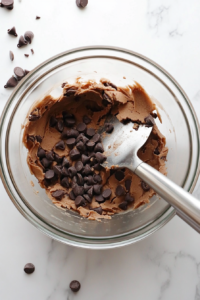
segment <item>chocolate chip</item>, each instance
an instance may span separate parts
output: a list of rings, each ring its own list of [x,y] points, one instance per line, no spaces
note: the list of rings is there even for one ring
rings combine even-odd
[[[93,185],[97,183],[95,182],[93,176],[89,175],[89,176],[84,178],[84,181],[89,185]]]
[[[101,141],[101,137],[100,134],[96,133],[91,139],[90,141],[94,142],[95,143],[100,142]]]
[[[75,200],[76,197],[75,196],[72,190],[69,192],[69,196],[71,200]]]
[[[150,115],[145,118],[144,119],[145,122],[148,127],[152,127],[155,123],[154,118]]]
[[[86,115],[84,115],[83,117],[83,121],[87,126],[90,122],[91,124],[91,118],[90,118]]]
[[[150,190],[150,186],[146,183],[147,182],[141,181],[141,185],[142,189],[146,192]]]
[[[57,190],[51,194],[52,196],[53,197],[57,199],[57,200],[61,200],[65,194],[66,193],[62,190]]]
[[[102,144],[101,143],[97,143],[94,149],[95,152],[104,152],[104,149]]]
[[[95,132],[96,131],[92,128],[87,128],[86,133],[86,135],[90,138],[92,138],[94,136]]]
[[[64,128],[63,132],[62,133],[62,138],[77,138],[79,134],[79,133],[78,131],[74,129],[70,129]]]
[[[24,54],[25,57],[29,57],[29,54]]]
[[[103,185],[96,184],[92,187],[94,188],[94,193],[97,195],[101,194],[102,186]]]
[[[86,150],[86,148],[83,142],[81,141],[76,144],[76,148],[82,152]]]
[[[47,159],[48,158],[43,158],[41,161],[42,165],[46,168],[48,168],[51,164],[52,162]]]
[[[106,85],[106,87],[110,86],[117,90],[117,86],[114,84],[110,82],[105,82],[103,83],[105,87]]]
[[[64,141],[59,141],[61,142],[58,142],[55,146],[56,149],[65,150],[65,146]]]
[[[106,105],[104,106],[107,106],[110,102],[110,98],[106,92],[104,90],[102,95],[104,102]]]
[[[65,123],[66,126],[71,127],[75,125],[76,121],[73,117],[68,117],[70,118],[66,118],[64,119]]]
[[[87,192],[87,193],[91,199],[93,196],[93,194],[94,190],[92,186]]]
[[[40,117],[40,115],[34,115],[30,114],[29,117],[29,121],[35,121],[39,119]]]
[[[87,192],[92,186],[91,185],[87,185],[85,182],[84,187],[84,192],[87,193]]]
[[[131,183],[132,181],[129,179],[128,178],[125,182],[125,187],[127,191],[130,191]]]
[[[45,178],[48,180],[53,179],[55,175],[54,171],[52,170],[48,170],[45,174]]]
[[[28,274],[32,274],[35,270],[35,266],[31,263],[27,263],[24,267],[24,272]]]
[[[58,175],[59,176],[63,175],[62,174],[61,166],[59,166],[55,165],[54,167],[53,165],[53,169],[54,173]]]
[[[36,139],[38,143],[41,143],[42,141],[42,137],[40,135],[36,135]]]
[[[75,167],[73,166],[69,168],[68,167],[68,171],[69,175],[71,178],[77,174],[77,171]]]
[[[71,88],[66,91],[64,96],[69,97],[75,94],[76,92],[76,90],[72,88]]]
[[[79,150],[75,149],[74,149],[70,151],[70,157],[72,160],[76,160],[80,158],[80,154]]]
[[[49,124],[51,128],[52,127],[56,126],[56,125],[58,121],[54,116],[51,116]]]
[[[95,154],[95,156],[96,158],[99,163],[103,163],[106,159],[106,155],[105,157],[102,153],[98,152]]]
[[[86,164],[82,172],[83,174],[87,176],[88,175],[92,173],[92,172],[91,168],[89,164]]]
[[[42,17],[36,16],[36,20],[40,19]]]
[[[112,193],[111,189],[105,189],[102,194],[103,198],[107,200],[108,199],[109,199]]]
[[[62,175],[65,176],[69,176],[69,173],[67,168],[66,167],[62,167]]]
[[[18,82],[16,78],[13,76],[7,81],[6,85],[4,85],[4,88],[11,88],[17,86]]]
[[[85,144],[90,140],[82,133],[80,134],[79,135],[76,140],[76,143],[80,142],[80,141],[84,143]]]
[[[77,182],[79,186],[83,186],[84,185],[84,181],[82,175],[78,173],[77,173],[76,177],[77,175]]]
[[[99,207],[91,209],[96,212],[101,215],[102,215],[102,211],[103,211],[101,206]]]
[[[34,50],[32,49],[31,48],[31,53],[34,54]]]
[[[80,195],[78,195],[75,199],[75,203],[76,207],[83,206],[87,205],[86,204],[85,199]]]
[[[33,144],[35,140],[35,137],[32,135],[28,135],[27,140],[27,141],[31,141]]]
[[[12,35],[16,37],[18,36],[16,32],[16,28],[14,27],[10,28],[12,29],[8,29],[8,34]]]
[[[63,157],[60,156],[56,153],[54,153],[54,160],[59,164],[61,164],[63,160]]]
[[[154,151],[155,156],[156,155],[159,155],[160,153],[160,152],[157,147]]]
[[[128,205],[126,201],[123,202],[119,204],[119,208],[123,210],[127,210],[127,205]]]
[[[62,162],[62,166],[65,167],[69,167],[70,166],[70,162],[69,161],[65,156]]]
[[[123,180],[125,176],[124,172],[120,171],[122,170],[117,170],[115,173],[115,178],[119,181]]]
[[[46,155],[46,153],[44,149],[40,147],[38,149],[37,156],[40,158],[44,158]]]
[[[23,46],[27,45],[28,42],[26,41],[22,35],[21,35],[18,42],[17,47],[20,48]]]
[[[9,51],[9,56],[11,61],[15,60],[14,59],[14,55],[12,51]]]
[[[26,77],[26,75],[31,71],[29,71],[25,69],[24,72]]]
[[[33,32],[31,31],[26,31],[24,35],[25,40],[26,40],[30,45],[34,36]]]
[[[22,79],[25,75],[25,74],[23,69],[19,67],[15,67],[14,69],[14,73],[18,80],[18,81]]]
[[[118,185],[115,192],[116,196],[120,197],[121,196],[125,195],[125,190],[123,186],[119,185]]]
[[[62,132],[64,128],[64,126],[63,121],[59,120],[56,125],[56,129],[60,132]]]
[[[105,123],[104,126],[107,133],[112,133],[113,129],[114,131],[114,126],[110,123]]]
[[[14,0],[2,0],[1,4],[0,2],[0,7],[4,7],[10,10],[12,10],[14,5]]]
[[[87,155],[82,154],[82,157],[81,155],[82,162],[84,165],[90,161],[90,157],[86,156]]]
[[[157,117],[157,113],[153,113],[153,111],[151,114],[154,119],[158,118]]]
[[[98,163],[93,166],[94,170],[100,171],[101,169],[101,167],[100,163]]]
[[[53,151],[50,151],[46,153],[46,157],[49,161],[53,161],[54,159],[54,155]]]
[[[72,182],[78,184],[77,181],[77,177],[75,176],[72,178]]]
[[[81,172],[83,168],[83,163],[81,161],[77,161],[75,164],[75,169],[76,167],[77,172]]]
[[[83,196],[86,201],[90,203],[92,202],[92,198],[90,198],[88,194],[84,194]]]
[[[66,143],[69,148],[73,148],[74,147],[76,142],[75,138],[70,138],[66,140]]]
[[[61,181],[61,185],[66,188],[69,188],[70,186],[69,181],[67,177],[64,177]]]
[[[95,143],[91,141],[88,141],[86,144],[87,149],[90,151],[92,151],[95,145]]]
[[[99,195],[95,196],[95,198],[96,202],[101,203],[105,202],[105,200],[102,195]]]
[[[87,6],[88,2],[88,0],[76,0],[76,5],[80,8],[85,8]]]
[[[86,124],[84,123],[79,123],[76,127],[77,130],[81,133],[85,132],[87,127],[86,128]]]
[[[94,174],[93,177],[94,181],[98,183],[101,183],[102,181],[102,179],[100,175],[96,174]]]
[[[134,196],[133,198],[128,192],[125,197],[125,201],[129,203],[130,203],[134,202],[135,198],[134,200]]]

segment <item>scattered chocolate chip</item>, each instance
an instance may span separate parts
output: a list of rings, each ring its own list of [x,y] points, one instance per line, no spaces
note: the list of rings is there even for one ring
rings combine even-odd
[[[95,143],[100,142],[101,141],[101,137],[100,134],[96,133],[91,139],[90,141],[94,142]]]
[[[5,86],[3,87],[6,88],[11,88],[17,86],[18,82],[16,78],[13,76],[7,81],[7,82]]]
[[[120,171],[122,170],[117,170],[115,173],[115,178],[119,181],[123,180],[125,176],[124,172]]]
[[[62,134],[62,136],[69,138],[73,138],[71,137],[76,138],[77,138],[79,134],[79,132],[75,129],[68,129],[67,131],[65,127]]]
[[[64,141],[59,141],[61,142],[58,142],[55,146],[56,149],[65,150],[65,146]]]
[[[54,155],[54,159],[58,164],[62,164],[63,158],[64,157],[59,156],[56,152]]]
[[[85,199],[80,195],[78,195],[75,199],[75,203],[76,207],[83,206],[87,205],[86,204]]]
[[[71,200],[75,200],[76,197],[75,196],[72,190],[69,192],[69,197]]]
[[[69,168],[68,167],[68,171],[69,175],[71,178],[77,174],[77,171],[75,167],[73,166]]]
[[[55,165],[54,167],[53,165],[53,170],[56,175],[61,176],[62,174],[61,166],[59,166]]]
[[[120,197],[121,196],[125,195],[125,190],[123,186],[119,185],[118,185],[115,192],[116,196]]]
[[[23,46],[27,45],[28,42],[26,41],[22,35],[21,35],[18,42],[17,47],[20,48]]]
[[[102,152],[103,154],[104,150],[103,145],[101,143],[97,143],[94,149],[95,152]]]
[[[24,54],[25,57],[29,57],[29,54]]]
[[[42,137],[40,135],[36,135],[36,138],[37,142],[41,143],[42,141]]]
[[[142,189],[146,192],[150,190],[150,186],[146,183],[147,182],[141,181],[141,185]]]
[[[80,142],[80,141],[84,143],[85,144],[90,140],[82,133],[80,134],[79,135],[76,140],[76,143]]]
[[[52,127],[56,126],[56,125],[58,121],[54,116],[51,116],[49,124],[51,128]]]
[[[66,143],[69,148],[73,148],[74,147],[76,142],[75,138],[70,138],[66,140]]]
[[[105,200],[102,195],[99,195],[95,196],[95,198],[96,202],[101,203],[105,202]]]
[[[40,19],[42,17],[36,16],[36,20]]]
[[[82,175],[79,173],[77,173],[76,177],[77,175],[77,183],[79,186],[83,186],[84,185],[84,181]]]
[[[95,132],[96,131],[92,128],[87,128],[86,133],[86,135],[90,138],[92,138],[94,136]]]
[[[57,190],[51,194],[52,196],[53,197],[57,199],[57,200],[61,200],[65,194],[65,191],[61,190]]]
[[[8,29],[8,34],[12,35],[16,37],[18,36],[16,32],[16,28],[14,27],[10,28],[12,29]]]
[[[93,185],[97,183],[95,182],[93,176],[89,175],[88,177],[84,177],[84,181],[89,185]]]
[[[152,127],[155,123],[154,118],[150,115],[145,118],[144,119],[145,122],[148,127]]]
[[[14,0],[2,0],[1,4],[0,2],[0,7],[4,7],[10,10],[12,10],[14,5]]]
[[[129,203],[130,203],[134,202],[135,198],[134,200],[134,196],[133,198],[128,192],[125,197],[125,201]]]
[[[91,124],[91,118],[90,118],[86,115],[84,115],[83,117],[83,121],[87,126],[90,122]]]
[[[105,157],[102,153],[98,152],[95,154],[95,156],[96,158],[99,163],[103,163],[106,159],[106,155]]]
[[[107,133],[112,133],[113,129],[114,131],[114,126],[110,123],[105,123],[104,126]]]
[[[62,162],[62,166],[65,167],[69,167],[70,166],[70,162],[69,161],[65,156]]]
[[[76,160],[80,158],[80,154],[79,150],[75,149],[74,149],[72,150],[71,150],[69,154],[70,154],[70,158],[73,160]]]
[[[87,185],[85,182],[84,187],[84,192],[87,193],[87,192],[92,186],[91,185]]]
[[[82,172],[84,176],[85,174],[86,176],[92,173],[92,172],[91,168],[89,164],[86,164]]]
[[[101,206],[99,207],[91,209],[96,212],[101,215],[102,215],[102,211],[103,211]]]
[[[95,184],[93,187],[94,189],[94,193],[97,195],[101,194],[102,187],[103,186],[99,184]]]
[[[99,171],[101,170],[101,166],[100,163],[98,163],[93,166],[94,170]]]
[[[25,40],[26,40],[30,45],[34,36],[33,32],[31,31],[26,31],[24,35]]]
[[[14,55],[12,51],[9,51],[9,56],[11,61],[15,60],[14,59]]]
[[[159,155],[160,153],[160,152],[157,147],[154,151],[155,156],[156,155]]]
[[[92,201],[92,197],[91,199],[88,194],[84,194],[83,196],[85,200],[89,203],[93,202]]]
[[[64,125],[62,120],[59,120],[56,125],[56,129],[60,132],[62,132],[64,128]]]
[[[88,0],[76,0],[76,5],[80,8],[85,8],[87,6],[88,2]]]
[[[31,263],[27,263],[24,267],[24,272],[28,274],[32,274],[35,270],[35,266]]]
[[[98,183],[101,183],[102,181],[102,179],[100,175],[98,174],[94,174],[93,177],[94,181]]]
[[[43,158],[41,161],[42,165],[46,168],[48,168],[51,164],[52,162],[47,159],[48,158]]]
[[[66,188],[69,188],[70,186],[69,181],[67,177],[64,177],[61,181],[61,185]]]
[[[86,148],[83,142],[81,141],[76,144],[76,148],[82,152],[86,150]]]
[[[76,167],[77,172],[81,172],[83,168],[83,163],[81,161],[77,161],[75,164],[75,169]]]
[[[119,204],[119,208],[123,210],[127,210],[127,205],[128,205],[126,201],[123,202]]]
[[[79,123],[76,127],[77,130],[81,133],[85,132],[85,131],[87,128],[85,123]]]
[[[108,199],[109,199],[112,193],[111,189],[105,189],[102,194],[103,198],[107,200]]]
[[[53,161],[54,159],[54,152],[53,151],[49,151],[46,153],[46,157],[49,161]]]
[[[117,90],[117,86],[114,84],[110,82],[105,82],[103,83],[105,87],[106,85],[107,87],[110,86]]]
[[[90,157],[86,156],[87,155],[82,154],[81,159],[82,159],[82,163],[85,165],[86,164],[90,161]]]
[[[157,113],[153,113],[153,111],[151,114],[154,119],[158,118],[157,117]]]
[[[127,191],[130,191],[131,183],[132,182],[131,179],[127,179],[125,182],[125,187]]]
[[[31,141],[33,144],[35,140],[35,137],[32,135],[28,135],[27,140],[27,141]]]
[[[54,171],[52,170],[48,170],[45,174],[45,178],[48,180],[53,179],[55,175]]]
[[[31,71],[29,71],[25,69],[24,72],[26,77],[26,75]]]
[[[91,199],[93,196],[93,194],[94,190],[92,186],[87,192],[87,193]]]
[[[72,88],[71,88],[66,91],[64,96],[69,97],[75,94],[76,92],[76,90]]]
[[[78,177],[74,176],[73,175],[72,182],[78,184],[77,182],[77,178]]]
[[[66,167],[62,167],[62,175],[65,176],[69,176],[69,173],[67,168]]]
[[[37,156],[40,158],[44,158],[46,155],[45,150],[43,148],[39,147],[38,149]]]
[[[24,70],[23,69],[19,67],[15,67],[14,69],[14,73],[17,78],[18,82],[19,81],[25,76]]]
[[[86,144],[87,149],[90,151],[92,151],[95,145],[95,143],[91,141],[88,141]]]

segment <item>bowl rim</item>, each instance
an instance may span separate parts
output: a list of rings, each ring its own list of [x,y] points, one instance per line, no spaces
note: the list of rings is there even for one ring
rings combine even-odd
[[[30,209],[29,214],[22,208],[16,200],[12,194],[3,173],[3,167],[1,163],[1,159],[2,155],[0,149],[0,175],[5,189],[9,197],[13,203],[22,215],[32,224],[41,231],[52,238],[63,243],[74,246],[82,248],[93,249],[107,249],[119,247],[131,244],[148,236],[162,227],[172,219],[176,214],[175,209],[171,207],[162,214],[159,218],[160,222],[155,226],[151,228],[140,236],[131,238],[127,240],[119,242],[116,237],[116,243],[109,243],[110,238],[107,243],[102,244],[98,244],[84,243],[88,239],[83,238],[79,238],[80,241],[73,241],[70,239],[64,238],[56,234],[56,229],[51,226],[52,225],[47,224],[50,228],[45,228],[44,223],[39,222],[33,219],[33,218],[30,214]],[[197,132],[199,133],[198,138],[200,134],[200,127],[198,119],[196,113],[190,100],[185,92],[175,79],[162,67],[158,64],[145,56],[134,51],[119,47],[108,46],[94,45],[95,46],[90,46],[74,48],[60,53],[46,60],[37,66],[27,74],[27,76],[22,80],[19,83],[15,88],[8,99],[5,105],[0,118],[0,133],[2,130],[2,126],[5,115],[13,96],[16,92],[32,74],[41,68],[58,59],[69,54],[78,53],[82,51],[93,50],[110,50],[125,53],[138,58],[150,64],[155,67],[160,71],[175,85],[178,90],[182,95],[186,101],[192,113]],[[194,189],[196,184],[200,173],[200,157],[198,154],[198,158],[196,164],[196,174],[193,176],[192,183],[189,190],[190,194]],[[66,236],[74,236],[66,233]],[[2,138],[0,134],[0,142]],[[147,227],[145,225],[144,229]],[[7,137],[7,131],[6,134]]]

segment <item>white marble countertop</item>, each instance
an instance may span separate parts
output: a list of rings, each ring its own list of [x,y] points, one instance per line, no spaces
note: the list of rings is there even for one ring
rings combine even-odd
[[[19,213],[9,199],[1,182],[0,184],[1,203],[0,216],[1,223],[0,230],[1,243],[0,252],[1,261],[0,276],[0,299],[5,300],[21,299],[38,300],[91,299],[100,300],[121,299],[200,300],[200,239],[197,233],[177,217],[170,221],[165,227],[146,239],[130,246],[114,250],[102,251],[92,251],[73,248],[56,242],[45,236],[26,221]],[[7,80],[12,74],[15,66],[31,69],[48,58],[60,52],[79,46],[100,44],[122,47],[133,50],[149,57],[161,65],[177,79],[191,100],[200,119],[200,45],[199,41],[200,31],[200,2],[195,0],[145,0],[141,1],[125,0],[89,0],[89,6],[84,10],[78,9],[75,4],[75,0],[33,0],[15,0],[15,6],[12,12],[0,7],[0,110],[1,112],[11,92],[3,87]],[[19,36],[27,30],[31,30],[36,34],[32,45],[20,49],[16,47],[17,39],[9,36],[6,32],[11,26],[16,26]],[[81,280],[82,288],[75,296],[69,289],[69,282],[73,279]],[[23,268],[28,261],[35,264],[36,270],[30,277],[24,273]],[[14,51],[15,59],[12,63],[9,59],[9,50]],[[196,184],[195,196],[200,197],[200,184]],[[36,15],[42,16],[40,20],[35,20]],[[34,56],[30,52],[30,48],[35,50]],[[24,57],[24,53],[29,53],[29,58]]]

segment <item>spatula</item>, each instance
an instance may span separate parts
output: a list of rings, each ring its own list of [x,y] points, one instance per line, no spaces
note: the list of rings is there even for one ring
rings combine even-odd
[[[125,125],[119,121],[114,115],[106,119],[105,123],[111,123],[114,127],[112,134],[107,134],[103,133],[105,130],[105,126],[100,129],[99,133],[102,134],[102,141],[107,159],[103,164],[104,167],[128,168],[137,175],[152,188],[159,195],[171,205],[175,208],[177,215],[181,217],[186,222],[198,232],[200,233],[200,201],[184,190],[154,168],[140,160],[137,154],[138,150],[145,144],[153,128],[146,125],[139,125],[135,130],[132,121]]]

